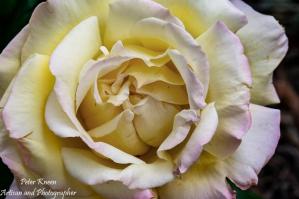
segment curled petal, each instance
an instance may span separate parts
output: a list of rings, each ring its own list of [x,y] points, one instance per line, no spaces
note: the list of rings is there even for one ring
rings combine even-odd
[[[69,33],[58,46],[53,53],[50,60],[50,67],[51,71],[56,78],[54,89],[57,96],[58,100],[61,105],[63,110],[67,114],[71,121],[75,125],[77,129],[82,130],[82,127],[76,117],[75,110],[75,98],[77,87],[79,75],[83,65],[95,55],[101,42],[100,39],[98,24],[98,21],[96,17],[90,17],[82,22],[74,28]]]
[[[203,149],[204,145],[206,145],[212,138],[216,130],[218,123],[218,118],[216,109],[214,103],[213,103],[206,106],[201,113],[200,120],[191,135],[189,139],[181,151],[179,155],[176,159],[177,165],[179,173],[185,173],[189,167],[193,165],[198,159]]]
[[[209,58],[210,62],[210,77],[209,92],[207,98],[207,102],[214,102],[218,113],[219,121],[217,131],[211,142],[206,146],[206,150],[218,157],[224,157],[234,152],[239,145],[242,137],[248,130],[250,126],[250,117],[249,108],[251,79],[251,75],[248,61],[244,54],[243,46],[237,36],[233,33],[221,22],[217,22],[215,25],[197,39],[197,40]]]
[[[184,82],[180,76],[173,71],[168,67],[167,66],[159,67],[149,67],[143,63],[141,62],[135,62],[129,66],[125,72],[125,74],[132,76],[136,79],[137,84],[137,88],[140,88],[145,85],[160,81],[173,85],[184,85]]]
[[[189,103],[190,108],[193,109],[197,110],[204,107],[205,106],[204,97],[204,90],[203,86],[197,77],[194,73],[189,67],[187,62],[185,59],[178,51],[174,50],[169,50],[169,54],[174,64],[178,70],[184,80],[186,87],[188,95]]]
[[[148,146],[142,142],[139,138],[135,129],[134,124],[133,126],[134,113],[127,109],[117,116],[110,121],[96,128],[92,129],[88,132],[94,139],[104,142],[109,143],[114,146],[130,154],[135,155],[142,155],[148,150]]]
[[[173,129],[169,135],[163,142],[158,149],[157,153],[160,158],[164,159],[168,159],[165,155],[165,151],[172,149],[184,141],[188,134],[190,130],[193,123],[197,122],[199,118],[198,119],[197,113],[193,110],[183,110],[176,114],[173,125]]]
[[[191,35],[187,32],[181,27],[175,24],[171,23],[155,18],[148,18],[138,21],[132,30],[131,33],[132,38],[138,38],[142,42],[149,38],[160,40],[167,43],[170,46],[177,49],[186,59],[188,63],[200,81],[203,85],[204,89],[204,97],[206,96],[209,79],[209,65],[207,59],[200,46],[196,42]],[[146,46],[146,42],[142,44]]]

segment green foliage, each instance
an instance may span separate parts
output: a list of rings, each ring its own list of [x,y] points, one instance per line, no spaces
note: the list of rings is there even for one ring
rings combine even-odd
[[[237,197],[237,199],[262,199],[261,197],[253,192],[249,191],[248,190],[244,191],[240,189],[235,185],[228,179],[227,180],[227,181],[234,191],[236,191]]]

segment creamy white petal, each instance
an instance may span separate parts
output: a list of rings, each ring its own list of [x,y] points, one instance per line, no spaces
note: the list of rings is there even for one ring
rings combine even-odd
[[[191,69],[188,65],[188,64],[185,58],[176,50],[170,50],[169,53],[171,59],[181,75],[185,83],[187,92],[188,94],[189,105],[191,109],[197,110],[203,108],[205,105],[204,92],[204,88],[198,78]]]
[[[158,191],[160,198],[165,199],[198,199],[200,196],[200,199],[234,199],[236,198],[230,189],[229,185],[226,183],[225,174],[225,170],[223,169],[223,165],[212,158],[209,155],[205,154],[200,157],[198,162],[194,165],[184,174],[164,186],[160,187]]]
[[[222,21],[234,32],[236,31],[246,24],[247,22],[246,16],[239,10],[233,6],[229,0],[214,0],[212,4],[211,1],[207,0],[155,0],[163,5],[169,9],[171,13],[178,17],[181,21],[182,20],[187,30],[195,37],[199,36],[200,34],[204,32],[208,29],[217,21]]]
[[[10,82],[13,78],[21,65],[21,51],[24,44],[28,36],[29,31],[29,27],[25,26],[18,34],[7,46],[1,53],[0,58],[0,97],[3,94]]]
[[[196,111],[189,109],[191,110],[183,110],[176,114],[173,125],[172,131],[159,147],[157,151],[157,155],[161,158],[163,159],[167,159],[169,158],[165,158],[165,151],[172,149],[184,141],[188,134],[190,130],[192,125],[199,120],[198,116],[196,112]]]
[[[31,57],[24,63],[15,80],[12,86],[12,89],[4,108],[3,113],[3,117],[5,125],[10,134],[11,138],[21,138],[40,128],[40,118],[43,118],[43,109],[50,90],[53,87],[54,79],[50,72],[48,68],[49,58],[48,56],[40,55],[35,54]],[[28,122],[28,118],[29,114],[31,117],[31,122]]]
[[[155,17],[167,21],[174,23],[178,25],[183,26],[183,25],[178,19],[171,15],[169,11],[165,8],[159,4],[153,1],[149,0],[119,0],[110,4],[110,10],[109,15],[107,19],[107,25],[104,37],[105,44],[108,46],[112,46],[115,42],[119,40],[123,40],[129,38],[131,30],[135,23],[142,19],[150,17]]]
[[[83,129],[80,123],[76,117],[75,110],[75,98],[79,76],[81,70],[84,64],[94,56],[98,50],[101,43],[100,38],[98,25],[98,21],[96,17],[90,17],[82,22],[73,29],[70,32],[57,47],[54,51],[51,57],[50,62],[50,69],[53,74],[56,78],[54,89],[59,102],[61,104],[63,111],[67,114],[71,121],[76,127],[80,131]]]
[[[212,138],[216,130],[218,123],[218,118],[216,109],[214,103],[210,104],[208,104],[202,111],[200,116],[200,120],[191,135],[189,139],[181,151],[179,155],[176,159],[176,163],[177,169],[180,173],[185,173],[188,169],[191,166],[197,161],[203,149],[204,145],[206,145]]]
[[[209,58],[210,64],[210,79],[209,90],[207,98],[207,102],[214,102],[218,113],[219,121],[217,131],[211,142],[206,147],[207,150],[218,157],[224,157],[234,152],[239,145],[242,137],[248,130],[250,126],[249,101],[250,101],[250,87],[252,82],[250,70],[247,58],[244,54],[244,50],[242,44],[236,35],[229,30],[222,22],[218,22],[201,36],[197,38],[197,40]]]
[[[171,23],[155,18],[145,18],[147,19],[140,20],[134,27],[131,32],[132,38],[138,38],[142,43],[146,39],[153,39],[160,40],[164,42],[171,47],[177,49],[186,59],[188,63],[192,69],[203,85],[204,89],[204,96],[206,96],[208,84],[209,84],[209,66],[208,61],[206,57],[201,48],[193,38],[186,30],[179,26],[175,24]],[[145,42],[142,44],[146,46]]]
[[[279,103],[279,99],[272,82],[272,77],[274,69],[275,69],[286,55],[288,48],[288,40],[283,27],[276,21],[274,17],[261,14],[255,11],[249,6],[240,0],[232,0],[233,4],[247,15],[249,23],[238,31],[237,34],[244,46],[246,55],[248,57],[253,78],[253,83],[251,93],[251,102],[253,103],[265,105]]]
[[[49,0],[38,5],[35,9],[29,22],[30,33],[22,51],[22,59],[23,61],[28,58],[31,54],[36,53],[44,54],[50,56],[54,50],[62,41],[67,34],[77,25],[82,21],[90,17],[95,16],[99,19],[100,23],[99,25],[102,32],[105,27],[105,21],[107,17],[109,10],[108,5],[112,0],[105,0],[101,1],[87,0],[81,1],[83,0]]]
[[[257,175],[264,166],[270,159],[273,155],[277,146],[280,136],[280,111],[278,110],[251,104],[250,107],[250,111],[252,115],[252,125],[247,134],[243,138],[241,144],[235,153],[225,161],[227,166],[228,173],[228,177],[238,186],[243,189],[246,189],[253,185],[256,185],[258,181]]]

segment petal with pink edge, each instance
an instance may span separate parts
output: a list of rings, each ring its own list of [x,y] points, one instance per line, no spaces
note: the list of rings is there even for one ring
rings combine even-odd
[[[288,40],[286,36],[284,28],[271,16],[264,15],[257,12],[240,0],[231,0],[233,4],[247,15],[249,23],[238,31],[237,34],[244,46],[247,58],[248,57],[253,78],[253,83],[251,93],[251,102],[254,103],[264,105],[279,103],[279,99],[272,82],[273,71],[283,59],[287,52],[288,48]]]
[[[243,46],[237,36],[233,33],[221,22],[218,22],[201,36],[197,38],[198,43],[200,44],[210,60],[210,78],[209,91],[207,97],[207,102],[215,102],[219,120],[217,131],[211,142],[206,147],[207,151],[217,156],[222,158],[227,156],[234,152],[239,145],[242,137],[249,130],[250,122],[249,104],[250,96],[251,75],[248,61],[244,54]]]
[[[250,109],[252,116],[252,125],[248,133],[243,137],[242,142],[237,151],[230,156],[227,160],[225,160],[228,172],[228,177],[238,186],[243,189],[246,189],[253,185],[257,184],[258,179],[257,175],[263,167],[270,159],[273,155],[277,146],[280,136],[280,111],[278,110],[251,104]]]

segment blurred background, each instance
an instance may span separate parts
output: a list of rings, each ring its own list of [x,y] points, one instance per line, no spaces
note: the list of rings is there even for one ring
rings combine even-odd
[[[247,3],[259,11],[266,14],[272,15],[285,27],[289,40],[290,47],[287,56],[275,72],[274,82],[282,102],[274,108],[278,108],[282,111],[281,132],[281,139],[275,155],[268,164],[262,171],[259,176],[259,183],[257,187],[254,187],[247,191],[241,191],[232,185],[237,192],[237,199],[299,199],[299,0],[243,0]],[[28,22],[33,10],[42,0],[0,0],[0,50],[2,51],[8,43]],[[4,189],[8,190],[13,178],[12,174],[0,160],[0,191]]]

